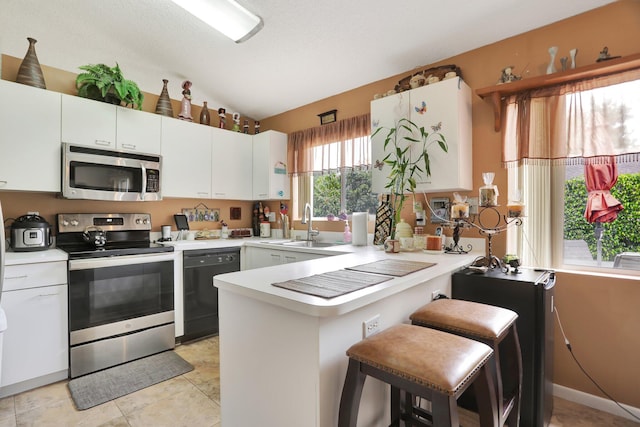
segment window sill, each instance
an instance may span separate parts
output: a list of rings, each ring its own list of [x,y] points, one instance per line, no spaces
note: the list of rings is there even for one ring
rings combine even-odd
[[[603,268],[583,266],[563,265],[563,266],[554,270],[555,272],[576,275],[583,275],[607,278],[615,278],[629,280],[640,280],[640,271],[632,270],[627,270],[608,268]]]

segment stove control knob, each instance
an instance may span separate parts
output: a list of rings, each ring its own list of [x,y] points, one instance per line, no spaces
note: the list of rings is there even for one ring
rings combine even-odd
[[[146,217],[143,221],[143,224],[148,224],[149,222],[149,221]]]
[[[67,225],[68,227],[69,223],[67,220],[63,220],[62,219],[61,224],[66,227]]]
[[[77,226],[79,225],[79,221],[74,219],[75,220],[71,220],[70,224],[73,226]]]
[[[135,222],[137,223],[135,224],[140,224],[141,223],[141,219],[140,218],[136,218]]]

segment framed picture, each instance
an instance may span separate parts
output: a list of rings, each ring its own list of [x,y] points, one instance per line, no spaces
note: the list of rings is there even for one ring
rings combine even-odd
[[[320,117],[320,124],[323,125],[335,122],[336,120],[336,116],[337,110],[332,110],[317,115]]]
[[[449,198],[433,198],[430,200],[431,214],[431,223],[437,224],[438,223],[443,223],[449,221]]]

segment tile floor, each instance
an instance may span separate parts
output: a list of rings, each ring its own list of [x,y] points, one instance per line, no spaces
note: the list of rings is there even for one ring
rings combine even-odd
[[[164,427],[221,427],[218,347],[218,338],[214,337],[176,347],[176,352],[195,367],[194,371],[84,411],[76,411],[65,381],[49,385],[0,400],[0,427],[32,426],[133,427],[143,426]],[[636,427],[640,424],[561,399],[555,398],[554,403],[554,413],[550,427]],[[465,427],[477,427],[477,420],[468,413],[460,417]],[[283,427],[279,426],[259,426],[264,427]]]

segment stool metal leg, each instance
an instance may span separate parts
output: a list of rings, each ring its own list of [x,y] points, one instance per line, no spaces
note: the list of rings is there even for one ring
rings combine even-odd
[[[339,410],[339,414],[338,427],[355,427],[357,422],[358,412],[360,402],[364,384],[367,375],[361,372],[360,366],[360,362],[350,358],[341,398]]]

